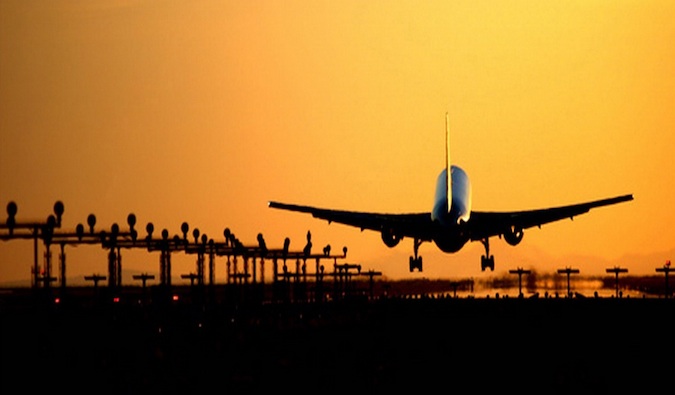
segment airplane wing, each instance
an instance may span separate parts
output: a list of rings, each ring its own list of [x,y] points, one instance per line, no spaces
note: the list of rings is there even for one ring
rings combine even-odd
[[[503,235],[508,232],[518,231],[568,218],[572,219],[576,216],[587,213],[590,209],[632,200],[632,195],[624,195],[611,198],[570,205],[526,211],[496,212],[472,211],[468,222],[464,226],[471,241],[483,240],[490,237]],[[272,201],[267,204],[272,208],[308,213],[316,218],[360,228],[362,231],[366,229],[380,232],[384,230],[391,232],[401,237],[408,237],[424,241],[432,241],[434,236],[439,230],[439,225],[432,221],[430,213],[390,214],[338,210],[319,208],[309,206],[281,203]]]
[[[335,222],[359,228],[363,231],[365,229],[377,231],[381,231],[385,229],[392,231],[398,235],[408,237],[417,238],[424,241],[431,241],[432,239],[434,225],[429,212],[424,213],[392,214],[374,213],[350,211],[326,209],[307,206],[281,203],[272,201],[268,203],[269,207],[274,208],[311,214],[313,217],[326,220],[330,223]]]
[[[633,200],[633,195],[624,195],[611,198],[570,205],[542,209],[510,212],[487,212],[473,211],[467,224],[472,241],[481,240],[489,237],[501,235],[507,230],[514,229],[518,229],[522,230],[536,226],[539,227],[545,224],[568,218],[572,219],[576,216],[586,213],[591,209]]]

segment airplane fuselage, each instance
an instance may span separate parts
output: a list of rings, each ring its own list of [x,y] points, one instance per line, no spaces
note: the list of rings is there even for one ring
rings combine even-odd
[[[468,176],[464,170],[457,166],[452,165],[451,168],[451,177],[447,178],[447,169],[442,170],[437,179],[436,188],[433,207],[431,213],[431,219],[436,225],[437,230],[434,234],[433,241],[443,252],[450,253],[459,251],[468,241],[469,237],[464,230],[464,224],[469,221],[471,212],[471,185]],[[448,199],[451,199],[450,209],[448,209]],[[450,188],[447,187],[448,179],[450,179]]]

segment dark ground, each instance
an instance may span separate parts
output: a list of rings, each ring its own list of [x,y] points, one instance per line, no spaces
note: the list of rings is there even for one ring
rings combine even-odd
[[[48,391],[115,394],[240,393],[284,392],[299,393],[382,393],[403,392],[484,393],[492,391],[546,394],[675,393],[675,300],[653,298],[517,299],[394,298],[371,301],[364,299],[323,303],[232,305],[180,301],[163,304],[62,302],[57,305],[26,297],[17,301],[10,298],[0,299],[0,394]]]

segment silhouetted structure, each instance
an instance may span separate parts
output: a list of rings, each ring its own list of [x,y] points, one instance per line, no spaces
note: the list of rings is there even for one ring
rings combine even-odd
[[[521,268],[517,268],[516,270],[509,270],[509,273],[518,275],[518,281],[519,297],[522,297],[522,275],[525,274],[529,274],[532,272],[529,270],[525,270]]]
[[[343,246],[342,255],[330,254],[331,250],[330,245],[325,246],[322,253],[318,254],[312,254],[311,232],[307,232],[307,242],[302,251],[293,252],[289,251],[290,243],[290,239],[286,238],[284,242],[284,247],[280,250],[268,250],[267,255],[272,257],[273,262],[274,280],[274,292],[275,298],[282,300],[293,300],[298,301],[310,299],[308,278],[314,278],[314,300],[319,301],[323,300],[325,294],[324,277],[331,275],[336,279],[339,275],[337,260],[346,258],[347,248]],[[320,262],[326,259],[333,260],[334,268],[334,273],[325,273],[324,267]],[[315,268],[314,273],[307,272],[307,260],[315,260]],[[288,259],[292,260],[295,259],[295,272],[289,271],[287,264]],[[283,264],[281,274],[278,269],[278,259],[282,259]]]
[[[53,206],[54,215],[49,215],[43,223],[37,220],[31,221],[16,221],[16,215],[18,211],[18,205],[14,202],[9,202],[6,209],[8,217],[4,224],[0,223],[0,229],[4,228],[8,230],[8,235],[0,236],[0,240],[23,239],[33,239],[34,260],[32,271],[32,286],[37,289],[42,283],[44,287],[48,288],[54,279],[51,275],[51,254],[49,249],[52,242],[52,236],[55,228],[60,228],[61,224],[61,220],[64,210],[64,206],[62,202],[58,201]],[[43,271],[39,270],[38,257],[38,241],[40,238],[44,241],[46,251],[44,256],[45,262]]]
[[[135,280],[141,280],[143,289],[145,289],[147,280],[151,280],[156,278],[155,277],[154,275],[150,275],[146,273],[142,273],[144,274],[137,275],[133,275],[132,278]]]
[[[369,279],[369,296],[372,300],[374,297],[374,277],[378,276],[382,276],[382,272],[370,270],[367,271],[362,273],[359,273],[363,276],[367,276]]]
[[[666,299],[670,297],[669,282],[668,283],[669,272],[673,271],[675,269],[671,268],[671,263],[669,259],[664,265],[663,267],[659,268],[656,269],[656,272],[660,272],[664,273],[665,279],[665,289],[664,293]]]
[[[570,277],[571,274],[578,274],[580,271],[578,269],[566,268],[564,269],[559,269],[556,273],[562,274],[566,274],[567,278],[567,296],[570,297],[572,296],[571,292]]]
[[[95,274],[88,276],[84,276],[85,281],[92,281],[94,284],[94,293],[97,297],[98,295],[98,284],[100,281],[104,281],[106,280],[106,276],[101,275],[97,274]]]
[[[61,246],[59,275],[63,291],[66,287],[66,245],[97,244],[107,250],[107,276],[87,276],[86,281],[93,281],[96,288],[99,281],[108,279],[108,287],[113,294],[122,288],[122,249],[145,249],[150,252],[159,251],[159,286],[167,297],[170,293],[172,276],[171,255],[176,252],[196,255],[196,271],[187,275],[191,283],[202,290],[206,284],[206,258],[208,254],[208,285],[212,292],[215,284],[216,256],[227,257],[226,268],[226,283],[235,286],[246,286],[257,291],[259,299],[264,293],[264,264],[266,259],[272,259],[274,267],[274,280],[275,288],[283,281],[282,287],[288,291],[288,283],[292,278],[294,298],[307,299],[307,276],[316,278],[315,292],[322,292],[323,270],[320,265],[321,259],[332,259],[334,263],[346,257],[347,247],[343,248],[343,255],[330,255],[330,244],[323,248],[323,254],[312,254],[311,232],[307,231],[307,242],[302,251],[289,251],[290,239],[286,238],[283,249],[268,249],[262,234],[258,235],[258,245],[248,246],[239,241],[227,227],[224,231],[224,241],[218,242],[201,233],[197,227],[192,230],[193,241],[188,239],[190,228],[187,222],[181,224],[182,238],[178,235],[170,236],[168,229],[163,229],[159,238],[153,237],[154,225],[150,221],[146,226],[147,236],[139,239],[135,226],[137,221],[134,213],[127,216],[128,231],[122,231],[116,223],[112,224],[109,232],[103,230],[95,232],[96,217],[93,213],[87,217],[88,231],[79,223],[74,231],[59,231],[64,210],[63,202],[55,202],[53,215],[48,216],[45,221],[17,221],[18,206],[13,201],[7,205],[8,217],[6,223],[0,223],[0,229],[8,229],[7,234],[0,234],[0,240],[29,239],[34,240],[34,261],[32,271],[32,288],[50,288],[50,284],[58,279],[51,274],[51,245],[56,243]],[[38,240],[42,240],[45,246],[44,263],[41,270],[37,260]],[[307,274],[306,262],[309,258],[316,261],[316,274]],[[295,273],[289,276],[286,263],[287,259],[294,259],[296,263]],[[278,273],[278,259],[284,260],[284,276]],[[142,280],[144,288],[148,275],[133,278]],[[243,261],[243,271],[239,267],[239,261]]]
[[[619,290],[619,273],[624,273],[628,272],[628,269],[624,268],[616,267],[612,268],[607,268],[606,271],[608,273],[614,273],[615,275],[615,289],[617,299],[620,295]]]

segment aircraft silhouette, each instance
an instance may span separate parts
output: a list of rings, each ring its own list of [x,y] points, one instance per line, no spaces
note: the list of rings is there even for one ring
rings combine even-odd
[[[494,236],[503,237],[508,244],[515,246],[522,241],[525,229],[541,225],[587,213],[590,209],[634,200],[631,194],[570,205],[523,211],[507,211],[503,212],[473,211],[471,207],[471,187],[469,178],[463,169],[450,163],[448,114],[446,112],[446,166],[438,176],[432,212],[399,214],[350,211],[329,209],[270,201],[268,207],[312,214],[314,217],[359,228],[380,232],[385,245],[391,248],[395,246],[405,237],[414,238],[414,255],[409,258],[410,271],[422,271],[422,257],[418,256],[418,250],[421,243],[433,241],[442,252],[453,253],[459,251],[469,241],[480,241],[485,249],[485,254],[481,258],[481,270],[489,269],[494,270],[494,256],[489,254],[489,238]]]

